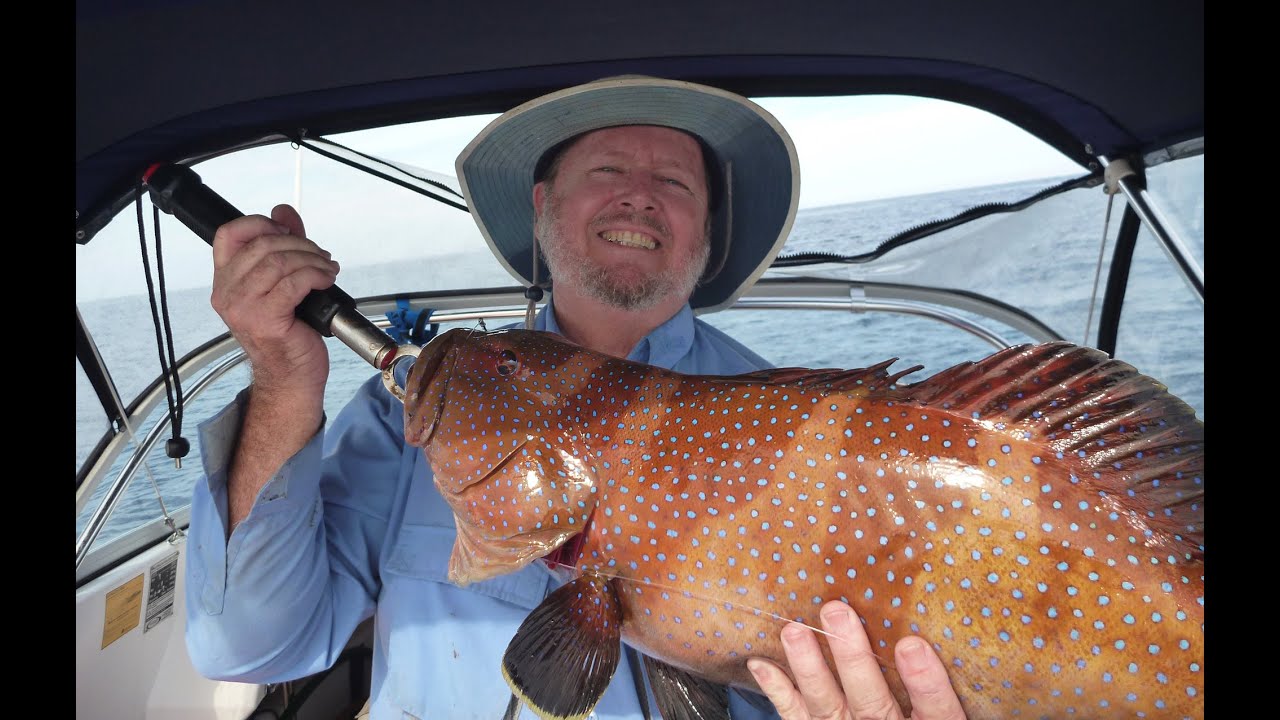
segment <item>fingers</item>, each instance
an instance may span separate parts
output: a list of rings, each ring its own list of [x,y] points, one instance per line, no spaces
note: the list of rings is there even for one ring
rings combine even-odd
[[[305,228],[301,217],[291,205],[285,204],[276,205],[272,210],[271,215],[272,220],[288,229],[291,234],[301,237],[306,237]]]
[[[797,687],[812,718],[845,718],[846,703],[842,688],[832,675],[817,638],[810,628],[799,623],[791,623],[782,630],[781,636],[784,650]]]
[[[256,238],[215,272],[212,303],[230,324],[234,320],[225,313],[234,313],[237,306],[258,315],[264,310],[292,311],[311,290],[328,287],[334,283],[340,267],[309,241],[290,235],[269,235]]]
[[[747,662],[747,666],[762,691],[769,699],[782,720],[807,720],[810,716],[802,696],[785,672],[773,663],[759,658],[750,658]]]
[[[275,222],[260,215],[246,215],[223,224],[216,230],[212,244],[214,265],[215,269],[226,266],[235,256],[256,239],[263,236],[289,234],[289,227]]]
[[[795,683],[782,668],[760,658],[750,658],[747,665],[763,692],[770,698],[783,720],[823,720],[829,718],[851,718],[855,720],[904,720],[904,712],[888,683],[884,672],[861,622],[852,608],[839,600],[825,603],[820,612],[822,629],[826,632],[831,665],[824,656],[820,642],[812,629],[799,623],[790,623],[781,632],[782,646]],[[922,639],[913,636],[902,639],[895,649],[895,661],[912,706],[911,720],[964,720],[965,714],[942,661]]]
[[[312,290],[332,286],[339,268],[329,253],[305,237],[301,217],[289,205],[279,205],[272,209],[272,219],[257,215],[243,216],[218,227],[213,243],[215,272],[213,306],[230,322],[225,313],[233,313],[237,305],[244,307],[268,302],[290,311]]]
[[[834,676],[815,634],[809,627],[799,623],[790,623],[780,632],[787,663],[795,679],[794,685],[780,668],[757,659],[750,660],[747,665],[783,720],[851,718],[858,720],[902,720],[904,714],[889,689],[878,661],[871,651],[865,631],[848,605],[837,601],[825,604],[821,612],[823,630],[830,634],[827,639],[840,680]]]
[[[912,636],[900,640],[895,648],[895,658],[899,674],[907,690],[913,706],[912,720],[964,720],[965,714],[942,661],[928,644],[921,638]]]
[[[880,662],[873,652],[861,621],[848,605],[839,601],[832,601],[823,605],[820,613],[823,629],[830,634],[828,642],[840,681],[841,690],[849,707],[850,716],[856,719],[902,720],[903,712],[887,683]]]
[[[271,219],[262,215],[242,216],[219,227],[214,236],[214,275],[210,303],[245,350],[253,366],[255,387],[279,387],[289,392],[322,390],[328,373],[327,354],[322,336],[296,317],[295,309],[311,291],[326,288],[334,284],[340,266],[331,260],[330,254],[305,237],[301,217],[288,205],[273,207]]]
[[[224,266],[243,250],[254,243],[259,237],[288,236],[295,238],[299,248],[306,248],[318,253],[328,256],[327,252],[305,238],[305,229],[301,218],[291,206],[282,204],[272,209],[272,219],[259,215],[246,215],[228,222],[218,228],[213,239],[213,254],[215,268]]]

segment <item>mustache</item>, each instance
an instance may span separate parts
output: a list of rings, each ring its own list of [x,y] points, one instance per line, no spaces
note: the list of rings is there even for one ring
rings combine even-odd
[[[643,226],[649,229],[662,238],[670,237],[670,230],[661,220],[646,213],[626,211],[619,211],[598,217],[592,221],[592,228],[613,224],[630,224]]]

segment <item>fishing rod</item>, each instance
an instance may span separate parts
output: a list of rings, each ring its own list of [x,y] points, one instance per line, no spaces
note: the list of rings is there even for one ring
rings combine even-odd
[[[420,349],[415,345],[398,345],[393,339],[357,310],[355,300],[335,284],[325,289],[312,290],[295,309],[295,314],[324,337],[335,337],[383,374],[384,382],[394,395],[404,400],[390,373],[396,360],[417,356]],[[177,219],[212,247],[217,227],[245,215],[206,185],[195,171],[185,165],[159,163],[151,166],[142,176],[154,205]]]

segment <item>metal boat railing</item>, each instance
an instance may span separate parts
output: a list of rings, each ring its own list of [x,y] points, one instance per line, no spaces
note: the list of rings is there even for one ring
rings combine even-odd
[[[1104,156],[1098,156],[1105,169],[1108,184],[1114,183],[1115,187],[1125,195],[1129,205],[1138,216],[1144,226],[1154,235],[1169,258],[1179,269],[1184,280],[1200,302],[1204,303],[1204,272],[1189,250],[1186,242],[1178,235],[1174,225],[1160,209],[1158,203],[1148,191],[1139,185],[1136,173],[1126,161],[1110,159]]]
[[[1062,339],[1057,333],[1025,312],[1001,302],[972,293],[925,287],[804,278],[767,277],[759,281],[733,306],[732,310],[802,310],[898,313],[930,318],[971,334],[999,350],[1012,344],[999,334],[955,312],[964,311],[992,319],[1039,341]],[[356,308],[381,329],[391,326],[385,313],[401,308],[406,300],[411,309],[432,308],[431,321],[442,323],[521,318],[526,311],[521,287],[482,292],[424,293],[418,296],[376,297],[359,301]],[[100,568],[100,561],[81,569],[96,540],[136,473],[170,426],[170,415],[164,414],[139,442],[77,537],[76,559],[78,579]],[[184,403],[193,402],[207,387],[246,359],[234,338],[225,334],[184,358],[177,371],[184,385]],[[77,515],[132,438],[118,431],[98,455],[77,491]],[[131,424],[146,418],[166,397],[164,383],[157,382],[136,401],[128,419]],[[140,547],[153,542],[169,530],[162,524],[155,524],[150,533],[130,533],[108,543],[114,546],[121,542]],[[129,550],[113,547],[110,554],[127,556]],[[188,389],[184,383],[195,377]]]

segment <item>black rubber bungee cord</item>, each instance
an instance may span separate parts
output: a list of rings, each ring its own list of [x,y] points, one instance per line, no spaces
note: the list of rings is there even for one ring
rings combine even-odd
[[[166,443],[166,455],[178,461],[189,453],[190,442],[181,436],[183,397],[175,356],[165,288],[162,257],[159,208],[153,206],[153,219],[157,272],[161,308],[157,309],[155,284],[152,280],[146,245],[142,206],[143,184],[139,182],[136,204],[142,260],[155,332],[161,372],[164,379],[173,435]],[[168,354],[167,363],[165,355],[166,347]],[[163,336],[161,328],[163,315]]]

